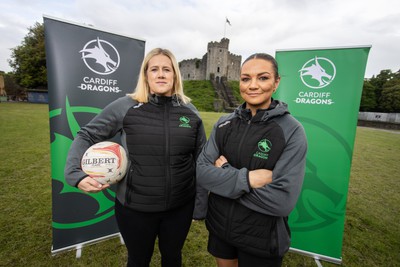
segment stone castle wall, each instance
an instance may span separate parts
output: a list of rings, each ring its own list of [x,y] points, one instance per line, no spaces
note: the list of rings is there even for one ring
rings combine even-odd
[[[193,59],[181,60],[183,61],[179,62],[179,66],[183,80],[205,80],[206,72],[205,60],[195,58]]]

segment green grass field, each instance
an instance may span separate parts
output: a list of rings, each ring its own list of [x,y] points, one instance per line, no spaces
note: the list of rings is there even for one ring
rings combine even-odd
[[[125,248],[117,237],[84,248],[80,259],[75,259],[75,251],[70,251],[51,256],[52,235],[51,224],[51,177],[50,172],[48,106],[40,104],[14,103],[0,103],[0,127],[1,131],[0,146],[0,266],[125,266],[127,257]],[[400,132],[392,132],[368,128],[358,128],[356,138],[348,198],[342,256],[343,260],[342,266],[400,266],[400,197],[399,193],[400,171],[399,157],[400,145]],[[206,252],[207,232],[203,222],[194,222],[183,250],[184,267],[203,267],[215,266],[214,259]],[[313,259],[299,254],[288,253],[284,260],[283,266],[317,266]],[[201,112],[208,134],[221,113]],[[156,248],[151,267],[160,266],[160,256]],[[323,266],[338,266],[331,263],[321,262]]]

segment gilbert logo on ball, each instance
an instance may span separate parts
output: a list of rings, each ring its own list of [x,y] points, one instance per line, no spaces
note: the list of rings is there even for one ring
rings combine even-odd
[[[116,143],[108,141],[104,141],[93,145],[87,149],[82,158],[81,163],[81,167],[83,171],[91,177],[103,184],[114,184],[123,179],[126,173],[128,160],[127,159],[126,153],[123,147]]]

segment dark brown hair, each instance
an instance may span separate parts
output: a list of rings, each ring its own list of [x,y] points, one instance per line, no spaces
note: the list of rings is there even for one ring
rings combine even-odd
[[[271,62],[273,66],[273,68],[275,72],[275,77],[276,79],[279,78],[279,74],[277,61],[276,61],[274,57],[268,54],[264,53],[255,53],[250,56],[243,62],[242,66],[247,62],[250,60],[255,59],[260,59]]]

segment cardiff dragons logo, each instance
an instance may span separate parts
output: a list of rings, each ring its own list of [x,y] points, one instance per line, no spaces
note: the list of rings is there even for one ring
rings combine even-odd
[[[332,61],[326,58],[320,57],[315,56],[315,57],[306,62],[303,66],[299,71],[300,73],[300,77],[302,81],[307,87],[315,89],[319,89],[327,86],[334,80],[336,73],[336,68]]]
[[[116,48],[110,43],[104,40],[98,38],[95,40],[89,41],[80,52],[83,60],[86,66],[92,71],[98,74],[103,75],[107,75],[112,73],[116,71],[119,66],[120,61],[120,57],[118,52]]]

